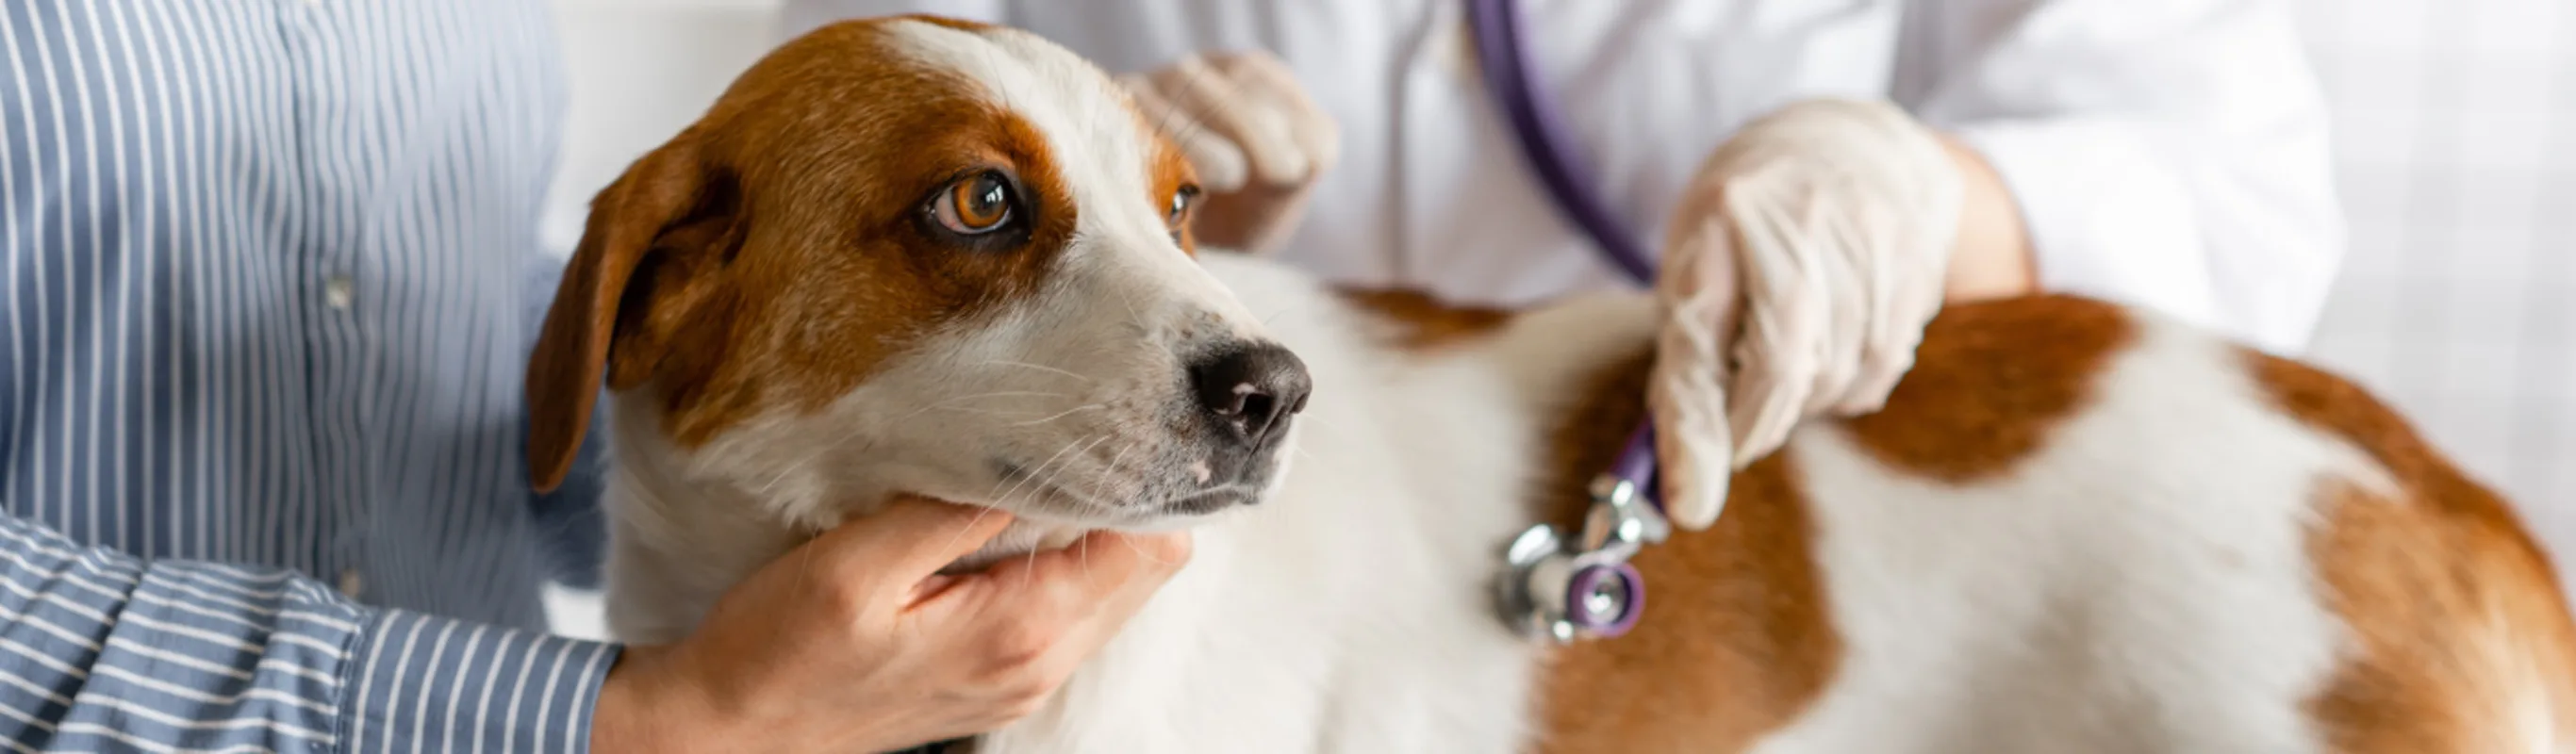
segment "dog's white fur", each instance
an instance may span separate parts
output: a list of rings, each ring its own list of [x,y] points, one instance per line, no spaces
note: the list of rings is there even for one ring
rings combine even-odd
[[[914,50],[984,86],[1047,132],[1084,208],[1083,242],[1046,296],[970,330],[947,333],[823,412],[757,419],[691,454],[662,441],[646,395],[616,401],[612,623],[622,639],[668,640],[686,632],[725,588],[790,545],[794,528],[837,520],[843,504],[898,490],[991,503],[1057,527],[1173,525],[1099,503],[1145,493],[1112,470],[1186,474],[1190,449],[1162,447],[1143,420],[1173,401],[1173,349],[1206,328],[1277,339],[1303,357],[1316,389],[1293,440],[1295,464],[1265,503],[1198,521],[1195,560],[1038,715],[981,740],[979,752],[1513,752],[1529,745],[1542,652],[1505,631],[1487,602],[1500,546],[1535,517],[1527,507],[1548,422],[1596,367],[1647,345],[1656,314],[1643,296],[1587,296],[1519,317],[1499,335],[1443,351],[1405,352],[1374,336],[1376,323],[1309,278],[1264,261],[1211,254],[1195,267],[1170,246],[1140,197],[1141,136],[1117,117],[1105,79],[1061,51],[1014,32],[968,33],[913,23]],[[2323,745],[2302,707],[2332,672],[2344,629],[2321,601],[2301,535],[2319,479],[2385,485],[2384,475],[2352,447],[2300,425],[2265,403],[2225,343],[2148,318],[2142,336],[2115,359],[2094,401],[2006,479],[1963,486],[1932,482],[1872,461],[1829,423],[1804,427],[1791,439],[1843,661],[1822,697],[1756,752],[2316,752]],[[1011,489],[975,460],[999,447],[1023,453],[1064,489],[1097,491],[1097,500]],[[1139,449],[1142,467],[1083,451],[1087,442]],[[978,409],[915,422],[920,412],[963,402]],[[1008,392],[1027,400],[975,401]]]

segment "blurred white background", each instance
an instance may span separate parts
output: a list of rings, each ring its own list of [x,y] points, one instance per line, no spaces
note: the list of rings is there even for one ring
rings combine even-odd
[[[2375,389],[2405,411],[2472,472],[2517,500],[2565,569],[2576,562],[2576,341],[2576,3],[2569,0],[2297,0],[2309,46],[2336,110],[2340,180],[2351,229],[2351,248],[2311,356]],[[773,44],[775,0],[558,0],[572,99],[562,177],[556,188],[548,239],[567,250],[577,237],[587,199],[638,154],[672,135],[720,91],[733,75]]]

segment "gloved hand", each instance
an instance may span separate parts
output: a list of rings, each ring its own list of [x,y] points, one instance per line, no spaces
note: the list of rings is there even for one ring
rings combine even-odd
[[[1179,144],[1207,193],[1197,211],[1193,230],[1200,243],[1250,253],[1268,251],[1293,228],[1318,177],[1336,161],[1340,147],[1337,125],[1305,92],[1286,65],[1269,53],[1257,52],[1194,56],[1144,74],[1119,77],[1149,121],[1160,127]]]
[[[1676,206],[1659,271],[1657,294],[1663,316],[1648,398],[1657,430],[1666,513],[1680,529],[1703,529],[1717,519],[1732,472],[1778,449],[1796,423],[1811,416],[1863,414],[1877,409],[1909,368],[1924,328],[1940,307],[1963,196],[1963,180],[1937,135],[1895,107],[1884,103],[1822,100],[1794,103],[1747,125],[1709,156]]]

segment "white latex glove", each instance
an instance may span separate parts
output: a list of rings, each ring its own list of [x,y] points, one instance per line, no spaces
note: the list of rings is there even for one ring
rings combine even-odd
[[[1747,125],[1711,155],[1679,202],[1668,235],[1656,289],[1663,317],[1648,401],[1659,431],[1658,449],[1667,514],[1680,529],[1703,529],[1718,518],[1732,472],[1776,450],[1798,422],[1809,417],[1874,412],[1911,365],[1924,328],[1939,309],[1964,190],[1962,179],[1934,133],[1891,104],[1820,99],[1792,104]]]
[[[1195,55],[1155,71],[1119,77],[1147,118],[1177,142],[1208,194],[1193,227],[1202,242],[1246,252],[1266,251],[1284,237],[1302,211],[1307,193],[1319,175],[1336,161],[1340,145],[1336,124],[1305,92],[1286,65],[1267,52]]]

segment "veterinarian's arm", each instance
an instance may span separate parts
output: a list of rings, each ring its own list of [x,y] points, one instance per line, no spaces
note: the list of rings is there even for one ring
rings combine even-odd
[[[361,606],[291,572],[171,560],[147,562],[110,550],[83,547],[30,523],[0,515],[0,741],[19,751],[43,750],[58,733],[115,739],[137,750],[375,751],[401,749],[582,752],[599,683],[617,656],[615,647]]]
[[[2342,250],[2339,211],[2333,197],[2321,91],[2303,58],[2287,6],[2276,0],[2054,0],[1920,0],[1908,4],[1892,97],[1932,127],[1946,131],[1990,165],[2015,202],[2027,229],[2039,288],[2137,304],[2222,330],[2269,349],[2296,349],[2309,338]]]

